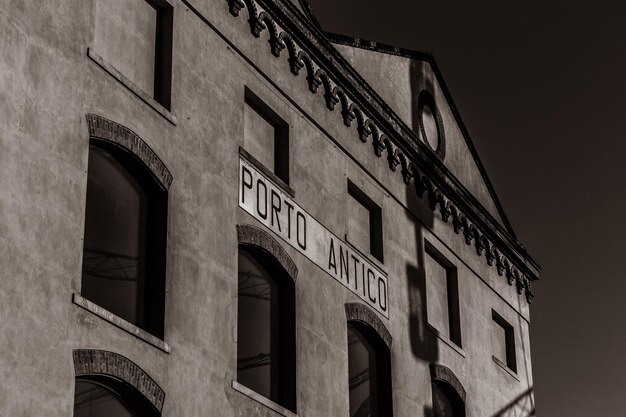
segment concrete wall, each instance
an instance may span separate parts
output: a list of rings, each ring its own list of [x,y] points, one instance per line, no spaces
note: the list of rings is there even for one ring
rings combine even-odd
[[[74,388],[73,349],[90,348],[119,352],[145,370],[166,391],[163,416],[273,416],[278,414],[230,387],[236,374],[237,223],[260,224],[237,206],[239,146],[244,146],[244,89],[246,85],[290,125],[291,181],[297,203],[339,237],[348,232],[348,178],[382,207],[385,268],[389,275],[389,319],[380,316],[393,337],[392,364],[394,416],[430,416],[431,400],[429,363],[440,363],[452,369],[468,392],[468,417],[491,416],[532,385],[528,328],[528,304],[480,256],[403,183],[354,131],[343,126],[339,115],[326,110],[321,92],[310,94],[303,76],[292,76],[284,55],[278,59],[270,55],[266,31],[259,40],[250,35],[244,10],[239,18],[232,17],[224,0],[195,0],[191,2],[214,29],[180,1],[174,0],[174,26],[172,103],[175,125],[87,56],[87,48],[94,46],[97,9],[94,0],[6,1],[0,9],[0,241],[0,317],[0,379],[0,416],[72,416]],[[169,196],[165,341],[171,347],[168,354],[72,303],[72,294],[80,292],[88,152],[87,112],[98,114],[132,129],[158,154],[174,177]],[[287,244],[281,242],[299,269],[296,290],[298,416],[346,416],[348,412],[348,371],[344,303],[360,300]],[[424,326],[424,238],[456,266],[458,272],[463,350],[456,348]],[[492,307],[515,327],[519,371],[515,378],[491,360]]]

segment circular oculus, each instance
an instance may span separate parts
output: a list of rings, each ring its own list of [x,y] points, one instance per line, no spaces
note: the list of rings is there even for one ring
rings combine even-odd
[[[418,117],[420,133],[421,138],[426,145],[437,154],[442,161],[445,156],[445,136],[443,126],[443,122],[432,95],[426,90],[422,90],[418,98]]]
[[[425,105],[422,110],[421,125],[422,123],[422,133],[428,145],[435,151],[437,151],[440,145],[439,140],[439,133],[437,123],[434,115],[429,105]]]

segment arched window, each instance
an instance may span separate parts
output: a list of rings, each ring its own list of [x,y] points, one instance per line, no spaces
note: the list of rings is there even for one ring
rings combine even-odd
[[[391,384],[390,337],[384,326],[371,310],[360,304],[348,304],[345,309],[348,316],[347,336],[348,354],[349,398],[349,411],[351,417],[392,417]],[[384,332],[384,337],[378,333],[379,328]]]
[[[285,267],[280,260],[290,259],[275,240],[259,229],[248,226],[239,226],[238,279],[237,355],[237,381],[257,393],[290,410],[295,412],[295,297],[294,272],[295,266],[291,263]]]
[[[165,257],[167,213],[167,190],[153,172],[139,156],[120,144],[92,136],[90,140],[89,153],[81,295],[99,306],[158,337],[163,339],[163,326],[165,283]],[[144,153],[147,146],[142,141]]]
[[[73,353],[76,379],[75,386],[74,409],[73,417],[160,417],[165,394],[152,378],[134,363],[123,356],[116,353],[102,350],[78,349]]]
[[[130,390],[120,386],[119,392],[109,385],[120,385],[111,379],[107,385],[105,379],[100,382],[88,379],[82,378],[76,380],[75,389],[74,412],[73,417],[106,417],[110,416],[121,417],[148,417],[157,416],[160,414],[139,398],[136,398]]]
[[[431,364],[432,391],[433,411],[433,417],[465,417],[465,402],[466,394],[465,390],[458,379],[449,368],[438,364]]]

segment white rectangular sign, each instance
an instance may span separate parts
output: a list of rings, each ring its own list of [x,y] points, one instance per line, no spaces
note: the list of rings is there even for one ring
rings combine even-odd
[[[240,155],[239,178],[239,206],[305,256],[337,281],[357,295],[366,303],[389,319],[388,306],[388,282],[386,273],[372,263],[327,229],[305,211],[275,184]]]

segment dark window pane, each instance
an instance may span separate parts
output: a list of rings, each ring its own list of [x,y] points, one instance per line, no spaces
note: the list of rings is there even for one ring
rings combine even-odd
[[[89,156],[82,285],[81,292],[84,297],[132,323],[143,326],[143,291],[145,268],[145,248],[147,195],[134,178],[107,152],[91,145]]]
[[[364,417],[368,416],[377,417],[380,415],[378,407],[378,379],[376,374],[377,366],[376,352],[368,341],[358,329],[348,325],[349,394],[350,412],[350,417]]]
[[[239,251],[238,299],[238,334],[237,357],[237,381],[267,398],[274,399],[273,391],[277,391],[278,363],[272,363],[276,359],[276,351],[278,339],[278,293],[276,283],[270,273],[258,259],[244,251]]]
[[[461,416],[461,414],[455,413],[454,407],[452,402],[444,392],[440,388],[437,384],[432,384],[433,400],[433,411],[434,417],[450,417]]]
[[[74,413],[74,417],[139,417],[139,415],[132,410],[119,395],[101,385],[94,383],[85,381],[77,380],[75,388]]]

